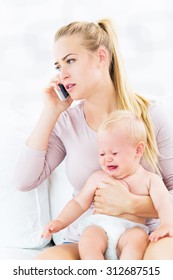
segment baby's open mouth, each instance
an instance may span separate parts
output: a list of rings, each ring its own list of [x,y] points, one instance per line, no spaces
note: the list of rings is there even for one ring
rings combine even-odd
[[[114,170],[119,166],[111,165],[109,166],[107,166],[107,167],[109,171]]]

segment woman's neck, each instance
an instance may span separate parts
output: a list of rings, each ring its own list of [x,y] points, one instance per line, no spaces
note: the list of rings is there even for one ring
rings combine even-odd
[[[93,129],[97,131],[99,126],[108,115],[117,108],[116,95],[115,90],[113,85],[111,84],[110,86],[105,89],[100,90],[98,93],[95,93],[88,98],[84,102],[84,113],[87,124]]]

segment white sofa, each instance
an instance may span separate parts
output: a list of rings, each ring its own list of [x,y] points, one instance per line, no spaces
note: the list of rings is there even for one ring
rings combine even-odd
[[[0,153],[1,157],[0,172],[0,221],[1,225],[0,236],[0,260],[11,259],[13,260],[20,259],[26,260],[35,258],[36,254],[47,246],[51,246],[52,245],[45,240],[40,238],[40,235],[44,226],[48,221],[56,216],[66,201],[70,200],[72,193],[72,189],[65,175],[65,163],[63,163],[55,170],[51,176],[36,189],[28,192],[21,192],[16,189],[13,183],[13,173],[16,160],[26,139],[36,122],[38,116],[38,112],[34,115],[31,111],[32,105],[19,110],[9,110],[0,114],[0,129],[1,133],[0,142]],[[173,102],[173,96],[169,96],[161,99],[161,101],[172,118],[173,114],[172,106]],[[62,243],[62,232],[53,235],[53,241],[57,244]]]
[[[37,115],[31,110],[32,106],[26,106],[20,110],[8,110],[0,114],[0,130],[1,134],[0,141],[0,153],[1,157],[0,172],[0,221],[1,225],[0,236],[0,260],[11,259],[13,260],[20,259],[26,260],[35,258],[35,255],[46,246],[52,246],[47,240],[40,238],[41,233],[44,226],[49,220],[55,217],[67,200],[69,200],[72,194],[72,189],[65,175],[65,163],[62,163],[51,176],[36,189],[28,192],[21,192],[16,189],[13,182],[14,170],[16,161],[28,135],[36,122]],[[62,243],[62,233],[53,235],[53,239],[56,244]]]

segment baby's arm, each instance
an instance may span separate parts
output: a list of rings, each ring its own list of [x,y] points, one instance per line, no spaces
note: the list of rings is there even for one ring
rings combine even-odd
[[[49,239],[51,238],[51,234],[59,231],[65,228],[70,224],[73,222],[83,214],[90,206],[93,200],[94,194],[97,187],[97,181],[100,176],[101,172],[96,172],[89,177],[83,188],[77,196],[69,201],[62,210],[56,219],[48,223],[44,230],[42,234],[42,237]]]
[[[158,175],[154,174],[152,174],[150,188],[150,195],[151,197],[158,214],[160,221],[160,225],[155,231],[151,233],[149,237],[150,241],[156,241],[161,238],[167,236],[173,236],[173,206],[171,202],[170,195],[163,181]]]
[[[51,238],[51,234],[58,232],[66,227],[71,223],[77,219],[84,211],[83,209],[76,199],[72,199],[67,203],[58,216],[55,220],[51,221],[46,225],[44,231],[43,229],[42,237],[49,239]]]

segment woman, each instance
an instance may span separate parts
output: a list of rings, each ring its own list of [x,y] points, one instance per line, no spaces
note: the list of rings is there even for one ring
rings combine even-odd
[[[126,109],[134,112],[144,121],[147,131],[148,146],[154,156],[149,160],[157,171],[159,166],[165,183],[170,192],[173,188],[173,134],[169,125],[157,104],[149,101],[134,93],[128,84],[120,58],[116,35],[109,20],[101,20],[97,23],[83,22],[75,22],[61,28],[56,32],[54,45],[55,59],[55,65],[59,73],[49,84],[45,91],[45,105],[37,124],[27,141],[27,145],[23,152],[19,161],[17,170],[20,170],[20,174],[16,174],[16,178],[19,189],[25,191],[37,187],[60,163],[66,156],[68,178],[74,188],[74,196],[78,193],[91,173],[99,169],[98,154],[96,137],[98,128],[101,122],[107,117],[109,113],[117,109]],[[107,179],[108,189],[97,189],[95,199],[95,212],[115,216],[127,213],[143,217],[158,217],[149,196],[137,196],[129,192],[118,183],[114,188],[115,182]],[[68,230],[65,239],[66,244],[55,246],[45,250],[39,255],[38,259],[79,259],[78,244],[77,246],[78,237],[75,230],[75,225],[71,225]],[[167,237],[149,245],[144,257],[146,259],[173,259],[173,238]],[[59,89],[58,82],[63,84],[70,95],[67,101],[61,101],[54,90]],[[69,107],[73,100],[83,100],[73,107]],[[144,158],[141,164],[148,170],[149,164]],[[161,156],[157,162],[158,151]]]

